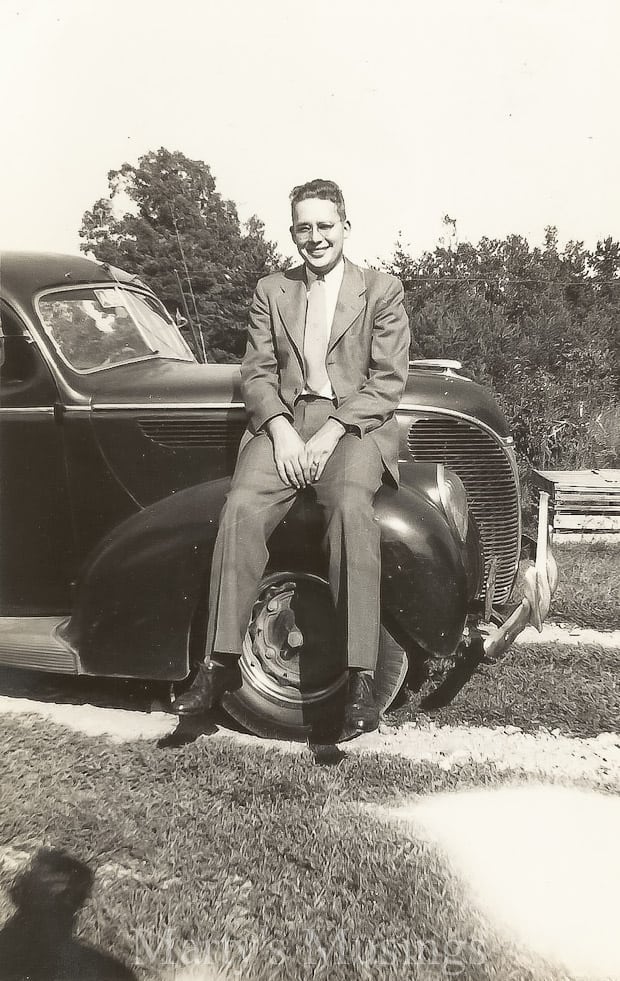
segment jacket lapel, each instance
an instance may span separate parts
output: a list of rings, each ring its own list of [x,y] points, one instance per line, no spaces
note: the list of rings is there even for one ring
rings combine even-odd
[[[277,300],[278,309],[287,333],[303,366],[303,347],[307,301],[307,290],[305,274],[305,267],[301,265],[285,273],[285,280],[281,287],[281,293]],[[366,288],[362,269],[345,259],[345,265],[343,278],[339,293],[328,345],[328,352],[332,349],[365,308],[365,296]]]
[[[365,296],[366,288],[362,269],[345,259],[345,266],[342,283],[339,293],[328,345],[329,353],[365,308]]]
[[[307,290],[304,269],[303,265],[286,272],[284,282],[281,288],[281,293],[277,300],[277,306],[285,328],[301,362],[303,365],[303,345],[307,300]]]

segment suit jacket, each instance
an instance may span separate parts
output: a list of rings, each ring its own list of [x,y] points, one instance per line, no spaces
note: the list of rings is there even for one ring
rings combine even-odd
[[[410,338],[408,320],[403,304],[403,287],[396,278],[382,272],[361,268],[345,259],[345,266],[326,356],[326,369],[334,392],[336,404],[332,416],[360,437],[370,435],[376,442],[387,470],[398,484],[398,428],[394,413],[402,396],[407,376]],[[273,417],[282,413],[293,421],[293,407],[305,384],[303,346],[307,300],[305,265],[284,272],[272,274],[258,282],[250,313],[247,347],[241,369],[243,395],[249,417],[249,427],[240,448]]]

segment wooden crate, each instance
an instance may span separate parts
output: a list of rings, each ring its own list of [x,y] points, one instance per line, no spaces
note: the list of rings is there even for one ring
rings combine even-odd
[[[547,491],[550,496],[550,513],[554,535],[567,538],[614,540],[620,541],[620,469],[601,469],[580,471],[533,471],[534,483],[539,489]]]

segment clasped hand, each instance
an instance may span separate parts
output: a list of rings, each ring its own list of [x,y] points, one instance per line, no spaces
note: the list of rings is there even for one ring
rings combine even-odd
[[[346,431],[344,426],[335,419],[328,419],[322,427],[305,443],[288,420],[280,416],[268,422],[268,432],[273,444],[275,465],[282,481],[298,489],[305,487],[319,480],[327,463],[339,441]]]

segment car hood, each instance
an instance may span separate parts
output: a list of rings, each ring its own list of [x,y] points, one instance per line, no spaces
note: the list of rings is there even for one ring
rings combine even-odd
[[[202,364],[156,359],[112,368],[87,376],[92,406],[96,409],[111,406],[164,408],[171,406],[192,408],[233,405],[242,406],[239,364]],[[411,369],[409,374],[400,407],[401,411],[433,410],[454,413],[476,419],[503,437],[510,435],[508,424],[495,399],[488,390],[464,376],[426,369]]]
[[[413,411],[431,409],[470,417],[489,427],[501,437],[509,436],[508,423],[491,393],[486,389],[465,376],[427,369],[410,369],[400,409]]]
[[[238,447],[246,422],[238,365],[200,364],[159,359],[110,368],[81,378],[91,387],[88,395],[92,408],[94,432],[109,470],[138,506],[144,506],[188,486],[227,476],[234,468]],[[489,427],[501,437],[508,434],[506,423],[493,399],[484,389],[465,378],[426,370],[412,370],[398,414],[422,416],[433,413],[459,414]]]
[[[198,364],[159,358],[115,367],[89,375],[84,387],[88,388],[92,406],[96,409],[112,405],[126,407],[152,407],[181,406],[194,407],[242,403],[239,366],[234,364]]]

